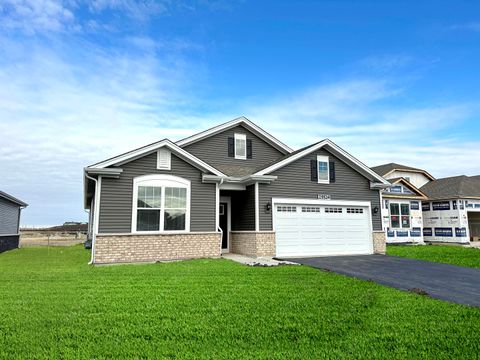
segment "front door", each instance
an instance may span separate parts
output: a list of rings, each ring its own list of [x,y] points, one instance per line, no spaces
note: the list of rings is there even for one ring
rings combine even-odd
[[[228,220],[229,213],[228,215],[228,203],[226,202],[220,202],[219,207],[219,217],[220,215],[219,223],[223,233],[222,242],[222,250],[224,251],[228,251],[228,237],[229,233]]]

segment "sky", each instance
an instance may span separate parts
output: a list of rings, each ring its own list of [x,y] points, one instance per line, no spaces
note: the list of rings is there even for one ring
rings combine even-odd
[[[0,0],[0,188],[30,204],[22,213],[22,226],[59,224],[65,221],[87,221],[87,215],[83,208],[83,167],[163,138],[177,140],[236,117],[245,116],[293,148],[302,147],[325,138],[330,138],[369,166],[395,162],[426,169],[436,177],[480,174],[480,3],[476,1],[338,1],[160,0]]]

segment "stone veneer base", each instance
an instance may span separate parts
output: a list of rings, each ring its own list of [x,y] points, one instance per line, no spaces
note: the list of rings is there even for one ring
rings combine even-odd
[[[220,233],[214,232],[208,233],[156,234],[98,234],[95,243],[95,248],[94,263],[99,264],[120,263],[151,262],[167,260],[175,260],[214,257],[221,257],[221,240]]]
[[[374,253],[377,254],[386,254],[386,235],[384,231],[374,231],[372,234],[373,241],[373,245]]]
[[[274,257],[276,253],[275,232],[269,231],[262,231],[258,232],[252,231],[230,231],[230,252],[254,257]]]

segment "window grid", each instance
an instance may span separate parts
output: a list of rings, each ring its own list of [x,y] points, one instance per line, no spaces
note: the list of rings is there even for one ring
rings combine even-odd
[[[343,209],[341,208],[332,207],[328,207],[326,208],[325,209],[325,213],[343,213]]]
[[[302,212],[307,213],[320,213],[320,207],[302,207]]]
[[[296,206],[277,206],[277,212],[295,212],[297,211]]]
[[[347,213],[354,214],[363,214],[364,210],[363,208],[347,208]]]

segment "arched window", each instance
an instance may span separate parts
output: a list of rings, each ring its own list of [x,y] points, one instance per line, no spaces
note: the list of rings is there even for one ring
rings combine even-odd
[[[148,175],[134,178],[133,189],[132,224],[132,232],[137,233],[166,232],[173,231],[188,232],[190,229],[190,181],[176,176],[159,174],[157,175]]]

